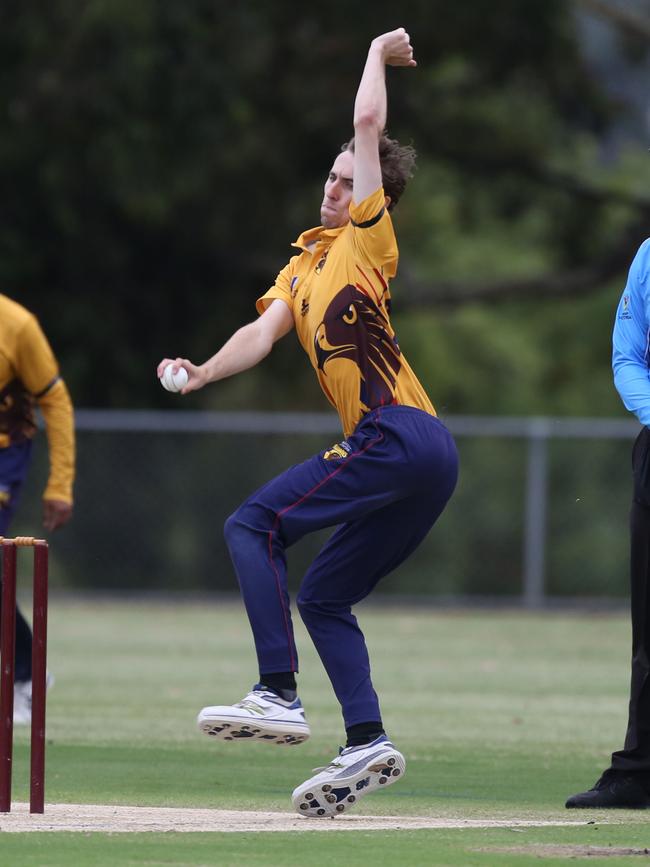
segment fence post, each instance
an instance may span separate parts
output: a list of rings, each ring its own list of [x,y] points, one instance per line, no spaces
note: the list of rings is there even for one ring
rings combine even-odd
[[[536,609],[543,607],[545,599],[545,559],[548,471],[548,448],[549,426],[547,419],[534,418],[529,421],[527,436],[527,456],[525,506],[523,599],[525,608]]]

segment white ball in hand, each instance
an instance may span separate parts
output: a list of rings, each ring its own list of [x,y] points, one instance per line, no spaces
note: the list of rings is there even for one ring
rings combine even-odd
[[[160,379],[163,388],[170,392],[180,392],[188,382],[188,376],[187,372],[184,368],[180,367],[174,375],[173,370],[173,364],[170,363],[166,366]]]

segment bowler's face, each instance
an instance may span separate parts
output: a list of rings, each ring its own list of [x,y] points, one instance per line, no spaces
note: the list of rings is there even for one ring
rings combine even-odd
[[[324,196],[320,211],[322,225],[326,228],[334,228],[343,226],[350,220],[349,207],[352,200],[353,188],[353,179],[354,157],[350,151],[344,151],[339,154],[335,160],[330,171],[324,187]]]

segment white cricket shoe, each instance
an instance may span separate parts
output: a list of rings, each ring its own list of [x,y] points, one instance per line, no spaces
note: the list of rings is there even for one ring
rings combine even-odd
[[[369,744],[341,749],[339,754],[324,768],[314,769],[320,772],[296,788],[292,796],[293,805],[297,812],[304,816],[316,818],[333,817],[344,812],[365,795],[395,782],[405,771],[405,758],[389,741],[386,735],[382,735]]]
[[[32,701],[32,682],[31,681],[15,681],[14,688],[14,708],[13,719],[14,725],[31,725]],[[46,680],[46,690],[50,689],[54,682],[54,677],[47,671]]]
[[[303,742],[309,738],[310,732],[301,702],[297,698],[290,703],[258,683],[241,701],[232,706],[215,706],[203,708],[197,718],[197,724],[200,730],[209,736],[222,740],[231,741],[241,739],[262,740],[281,745],[295,745]]]

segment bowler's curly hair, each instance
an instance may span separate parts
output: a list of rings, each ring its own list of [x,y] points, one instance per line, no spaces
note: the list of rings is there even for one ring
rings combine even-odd
[[[382,176],[382,183],[385,194],[391,199],[387,210],[392,211],[405,189],[407,182],[413,175],[417,155],[415,149],[409,145],[400,145],[398,141],[390,138],[385,134],[380,137],[379,144],[379,154]],[[355,138],[354,137],[340,147],[342,152],[349,151],[354,153]]]

